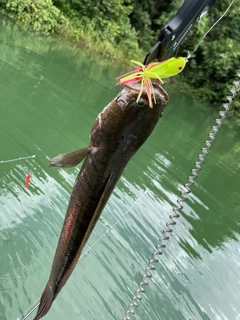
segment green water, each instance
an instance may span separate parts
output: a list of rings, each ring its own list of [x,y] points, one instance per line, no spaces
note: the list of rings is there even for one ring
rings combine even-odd
[[[13,23],[0,18],[0,161],[32,155],[36,155],[36,159],[0,165],[0,320],[15,320],[30,307],[40,297],[49,275],[53,257],[73,184],[79,168],[67,169],[48,169],[48,159],[58,154],[88,146],[90,129],[99,112],[115,97],[119,90],[115,85],[115,77],[127,71],[121,66],[117,69],[102,65],[57,41],[19,30]],[[86,247],[85,252],[124,214],[124,218],[81,262],[57,298],[45,319],[58,320],[122,319],[125,313],[159,238],[182,188],[215,120],[216,112],[186,95],[170,92],[170,103],[156,130],[130,163],[102,215]],[[197,181],[170,238],[146,290],[146,294],[132,319],[152,320],[215,319],[240,320],[240,251],[239,247],[240,237],[240,183],[239,178],[240,130],[233,126],[223,126],[205,163]],[[33,175],[30,189],[24,189],[26,176],[31,171]]]

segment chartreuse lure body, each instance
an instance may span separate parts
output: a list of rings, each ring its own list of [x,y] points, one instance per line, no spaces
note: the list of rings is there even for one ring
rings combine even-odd
[[[135,70],[116,78],[121,80],[116,85],[125,85],[141,81],[141,88],[138,96],[137,101],[138,102],[142,94],[144,86],[145,86],[149,102],[149,106],[153,108],[152,95],[153,93],[153,99],[155,103],[155,99],[154,92],[152,85],[152,79],[158,79],[162,84],[164,79],[165,79],[176,75],[182,71],[186,65],[187,59],[182,57],[172,58],[162,62],[151,63],[146,66],[139,62],[130,60],[137,65]]]

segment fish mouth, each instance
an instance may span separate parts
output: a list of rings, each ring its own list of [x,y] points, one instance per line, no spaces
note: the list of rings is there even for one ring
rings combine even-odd
[[[152,80],[152,84],[155,98],[156,100],[156,104],[160,104],[163,103],[167,104],[169,101],[169,97],[167,93],[162,87],[159,80],[154,80],[156,79]],[[136,94],[136,96],[138,95],[141,89],[141,81],[138,82],[129,84],[125,84],[124,87],[125,92],[130,94],[131,95]],[[144,85],[142,92],[141,98],[142,98],[145,100],[147,100],[147,94],[145,86]]]

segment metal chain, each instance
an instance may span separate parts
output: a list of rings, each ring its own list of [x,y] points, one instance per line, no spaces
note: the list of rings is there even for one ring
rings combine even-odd
[[[156,247],[156,251],[154,251],[152,255],[152,259],[148,262],[148,266],[145,270],[140,283],[125,314],[124,320],[131,320],[131,315],[135,314],[135,310],[138,306],[138,302],[143,299],[141,294],[145,292],[144,287],[148,285],[148,281],[152,276],[151,270],[152,271],[156,269],[154,265],[159,261],[157,257],[163,253],[162,249],[166,247],[164,241],[169,239],[168,234],[172,232],[171,226],[174,226],[176,223],[175,219],[180,218],[179,211],[183,209],[183,202],[187,201],[188,196],[191,192],[190,187],[194,186],[195,181],[198,177],[198,173],[201,169],[205,159],[209,153],[209,151],[217,135],[225,117],[228,112],[231,105],[236,95],[238,90],[240,90],[240,81],[233,81],[234,87],[230,89],[232,96],[226,96],[227,103],[223,103],[224,110],[219,112],[221,118],[216,120],[217,125],[212,127],[213,131],[208,134],[210,140],[205,141],[206,147],[201,149],[203,153],[198,155],[199,161],[195,163],[195,168],[191,170],[192,175],[187,178],[189,182],[184,185],[186,191],[182,191],[179,198],[177,200],[177,206],[173,208],[174,214],[169,216],[170,221],[166,225],[166,229],[162,232],[164,236],[159,239],[159,243]],[[240,79],[240,72],[236,74]]]

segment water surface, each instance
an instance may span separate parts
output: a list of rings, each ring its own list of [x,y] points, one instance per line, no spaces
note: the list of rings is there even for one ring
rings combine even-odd
[[[48,279],[53,258],[73,184],[79,169],[48,169],[48,159],[58,154],[73,151],[88,145],[90,129],[99,112],[115,97],[119,90],[115,85],[115,77],[127,71],[120,66],[116,69],[81,55],[79,51],[55,40],[21,30],[8,20],[1,18],[0,55],[0,161],[36,154],[36,159],[10,163],[0,165],[0,320],[15,320],[39,298]],[[45,319],[58,320],[122,319],[156,245],[184,183],[190,172],[217,114],[213,109],[188,96],[169,90],[170,103],[156,130],[130,163],[113,194],[85,248],[84,253],[123,215],[122,219],[90,253],[75,270],[68,282],[57,298]],[[141,303],[133,319],[151,320],[186,319],[222,319],[235,320],[240,319],[240,256],[239,241],[240,225],[239,178],[240,130],[233,123],[232,127],[224,125],[218,136],[179,219],[164,253],[161,257]],[[30,172],[34,173],[29,190],[24,188],[26,176]]]

